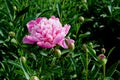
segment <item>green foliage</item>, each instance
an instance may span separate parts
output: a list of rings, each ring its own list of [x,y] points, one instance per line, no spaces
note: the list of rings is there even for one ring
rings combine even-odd
[[[93,43],[93,47],[90,46],[88,41],[85,41],[84,38],[88,38],[91,34],[90,30],[92,32],[103,29],[103,28],[99,27],[102,25],[107,26],[111,25],[113,19],[116,23],[120,23],[120,7],[119,0],[86,0],[88,2],[84,2],[85,0],[10,0],[12,1],[6,0],[0,0],[0,33],[0,80],[29,80],[33,79],[33,76],[37,76],[40,80],[90,80],[98,79],[96,80],[115,80],[118,78],[114,78],[113,73],[117,73],[120,78],[119,72],[120,73],[116,68],[120,65],[119,61],[111,66],[110,68],[105,70],[103,69],[103,65],[99,63],[98,58],[98,53],[95,52],[97,52],[101,53],[100,49],[96,49],[99,44],[95,43],[98,42],[94,40],[90,41]],[[27,22],[33,19],[40,17],[48,17],[48,18],[53,15],[57,16],[56,17],[60,18],[60,20],[63,25],[67,23],[71,25],[71,29],[68,35],[66,36],[73,38],[75,41],[75,49],[71,51],[72,50],[67,50],[60,48],[61,52],[61,56],[59,58],[54,55],[54,48],[50,49],[44,49],[39,47],[35,45],[27,45],[22,43],[22,40],[25,35],[28,34],[27,28],[26,26]],[[81,26],[88,23],[90,23],[93,25],[87,26],[85,28],[87,27],[87,31],[85,31],[89,33],[84,33],[84,31]],[[110,54],[111,54],[115,47],[113,45],[113,47],[109,52],[107,56],[108,60]],[[82,46],[85,42],[86,44],[86,48],[88,52],[85,51]],[[15,33],[15,36],[10,36],[9,33],[11,31]],[[20,58],[24,56],[26,60],[24,63],[24,60]],[[80,19],[81,15],[85,19],[83,20]],[[111,28],[115,32],[115,28]],[[106,21],[106,23],[103,22]],[[98,19],[96,20],[93,19]],[[105,71],[106,73],[103,72]]]

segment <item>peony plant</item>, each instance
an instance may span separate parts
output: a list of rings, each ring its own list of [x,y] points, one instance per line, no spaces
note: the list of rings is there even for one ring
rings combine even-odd
[[[23,43],[29,44],[33,44],[35,43],[39,46],[43,48],[52,48],[57,45],[58,45],[64,48],[68,48],[68,46],[66,45],[68,44],[74,43],[74,40],[72,39],[66,39],[65,37],[68,33],[70,29],[71,26],[67,24],[63,27],[59,20],[59,18],[54,17],[56,16],[52,16],[48,19],[45,17],[41,17],[34,20],[32,20],[27,23],[27,27],[28,29],[29,35],[26,35],[23,39]],[[67,42],[67,44],[66,44],[66,40]]]

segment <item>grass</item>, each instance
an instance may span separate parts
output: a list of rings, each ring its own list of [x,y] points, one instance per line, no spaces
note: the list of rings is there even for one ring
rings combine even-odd
[[[107,64],[104,64],[104,70],[101,69],[103,69],[103,65],[100,60],[99,62],[98,55],[100,54],[104,54],[99,50],[102,48],[101,45],[106,45],[103,38],[103,41],[101,37],[98,32],[101,32],[107,29],[108,31],[112,31],[111,35],[112,34],[116,34],[115,39],[119,37],[120,23],[120,7],[119,0],[112,0],[114,1],[104,0],[99,1],[97,0],[87,0],[87,2],[83,2],[86,0],[10,0],[12,1],[4,0],[0,0],[0,26],[0,62],[0,79],[3,80],[38,80],[33,76],[37,76],[40,80],[57,80],[55,79],[62,80],[92,80],[96,79],[101,80],[114,80],[119,79],[120,75],[119,74],[120,72],[118,67],[120,66],[120,61],[116,61],[116,63],[110,66],[105,70],[105,65]],[[70,24],[71,28],[67,37],[69,37],[75,40],[75,49],[72,51],[68,49],[64,49],[60,47],[59,48],[61,52],[62,53],[60,58],[56,57],[53,53],[54,48],[50,49],[47,49],[41,48],[36,45],[31,45],[23,44],[22,40],[25,35],[29,33],[26,26],[27,22],[33,19],[35,19],[39,17],[45,17],[49,18],[53,15],[59,18],[62,24]],[[111,42],[111,47],[105,50],[107,51],[104,55],[106,56],[111,54],[117,46],[114,47],[112,43]],[[11,30],[13,32],[11,36],[10,34]],[[97,38],[98,34],[100,37],[100,39]],[[109,57],[107,57],[108,63],[109,61]],[[109,25],[114,24],[113,27]],[[87,53],[84,51],[88,50],[88,52]],[[85,47],[82,46],[85,45]],[[109,54],[106,53],[109,52]]]

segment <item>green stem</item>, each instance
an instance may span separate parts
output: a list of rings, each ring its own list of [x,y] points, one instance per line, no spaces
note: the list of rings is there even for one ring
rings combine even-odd
[[[88,52],[86,50],[86,80],[88,80]]]
[[[106,75],[105,70],[106,72],[106,64],[103,64],[103,80],[105,80],[106,76],[104,75]]]

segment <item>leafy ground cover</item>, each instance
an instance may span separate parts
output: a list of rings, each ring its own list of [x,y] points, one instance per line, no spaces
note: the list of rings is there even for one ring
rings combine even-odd
[[[0,37],[0,79],[3,80],[17,80],[15,79],[22,80],[119,80],[120,78],[120,54],[119,56],[120,50],[120,5],[119,0],[100,0],[102,1],[96,0],[10,0],[12,1],[6,0],[0,0]],[[65,37],[67,39],[73,39],[75,42],[71,44],[66,43],[69,49],[65,49],[60,46],[55,46],[51,48],[42,48],[35,44],[27,44],[23,43],[24,36],[29,34],[27,27],[27,23],[32,20],[34,20],[40,17],[46,17],[48,20],[52,16],[58,17],[63,27],[66,24],[72,25],[68,33]]]

